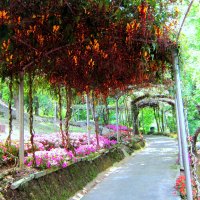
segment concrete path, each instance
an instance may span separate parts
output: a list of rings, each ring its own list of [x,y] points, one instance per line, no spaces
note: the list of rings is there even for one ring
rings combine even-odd
[[[151,136],[147,138],[147,147],[142,151],[132,156],[116,168],[112,170],[110,174],[86,194],[81,200],[175,200],[179,199],[175,193],[174,186],[176,178],[178,175],[178,167],[176,166],[177,152],[177,142],[173,139],[165,137],[157,136]]]

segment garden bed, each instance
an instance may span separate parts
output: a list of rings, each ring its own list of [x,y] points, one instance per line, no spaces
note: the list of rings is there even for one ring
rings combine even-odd
[[[13,183],[6,188],[1,188],[1,193],[0,199],[9,200],[50,200],[65,200],[74,195],[78,191],[82,189],[85,185],[91,181],[101,172],[112,166],[115,162],[119,162],[121,160],[125,157],[124,148],[117,146],[109,150],[102,151],[97,156],[92,158],[89,156],[81,159],[77,162],[70,165],[66,168],[47,169],[43,171],[33,173]],[[134,150],[134,145],[130,145],[127,147],[130,155]],[[144,146],[144,142],[140,142],[136,144],[142,148]]]

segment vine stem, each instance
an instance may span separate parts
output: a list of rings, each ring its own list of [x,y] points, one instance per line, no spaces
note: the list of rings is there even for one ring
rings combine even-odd
[[[9,134],[6,140],[6,145],[11,146],[11,140],[12,130],[13,132],[12,127],[12,120],[13,122],[12,113],[12,107],[13,91],[13,77],[11,74],[9,85],[10,98],[9,99]]]
[[[192,6],[194,2],[194,0],[191,0],[191,1],[184,16],[183,20],[180,27],[179,32],[178,32],[176,41],[178,42],[180,35],[181,32],[186,19],[188,14],[189,13]]]
[[[60,131],[62,138],[62,145],[65,146],[64,135],[62,125],[63,127],[62,120],[62,102],[61,89],[59,85],[58,90],[58,99],[59,113],[59,125]]]
[[[67,100],[66,105],[67,105],[66,109],[66,113],[65,128],[66,144],[66,146],[68,149],[71,148],[70,140],[69,135],[69,122],[71,118],[72,113],[71,109],[72,101],[72,89],[68,86],[66,86],[66,102]]]
[[[100,149],[99,140],[99,128],[98,125],[99,127],[98,122],[98,116],[96,114],[96,109],[95,111],[96,106],[95,105],[95,99],[94,92],[92,92],[92,106],[93,116],[95,124],[95,131],[97,143],[97,149]]]
[[[29,73],[29,128],[31,137],[30,138],[31,143],[32,147],[33,161],[33,165],[37,164],[36,163],[35,151],[34,142],[34,138],[33,123],[33,89],[32,91],[33,84],[33,80],[32,75],[33,74]]]

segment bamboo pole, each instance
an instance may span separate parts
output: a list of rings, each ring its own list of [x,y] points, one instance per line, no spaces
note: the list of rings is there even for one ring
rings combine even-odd
[[[186,184],[187,200],[193,200],[192,188],[191,181],[190,165],[189,160],[188,146],[187,142],[186,131],[186,127],[185,120],[183,103],[182,96],[181,87],[179,70],[178,61],[178,55],[177,50],[175,50],[172,52],[173,64],[175,76],[176,86],[177,107],[176,110],[177,108],[179,123],[181,140],[183,157],[183,163],[185,172],[186,180]]]
[[[20,77],[19,90],[19,121],[20,137],[19,154],[19,165],[20,169],[23,169],[24,167],[24,86],[23,73],[20,73]]]

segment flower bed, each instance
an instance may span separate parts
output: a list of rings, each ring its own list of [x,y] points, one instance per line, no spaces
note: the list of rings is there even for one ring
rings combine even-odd
[[[118,125],[118,130],[121,131],[130,131],[130,128],[126,127],[128,126]],[[105,126],[109,129],[112,129],[113,131],[117,131],[117,125],[110,124],[108,125]]]
[[[2,199],[7,200],[47,200],[51,199],[58,200],[64,200],[68,199],[72,196],[78,191],[82,189],[85,185],[91,181],[101,172],[105,170],[116,162],[118,162],[125,157],[123,151],[119,148],[113,148],[99,154],[99,156],[92,159],[81,159],[81,161],[74,163],[70,165],[66,168],[56,169],[46,169],[40,172],[37,172],[28,176],[21,180],[17,180],[21,184],[11,184],[13,185],[17,185],[20,187],[7,187],[0,191],[0,200],[2,194]]]
[[[72,133],[70,136],[71,143],[74,148],[74,153],[63,148],[60,135],[59,134],[49,135],[35,135],[34,141],[36,150],[35,154],[36,158],[36,165],[38,169],[32,168],[33,160],[30,142],[27,140],[25,147],[25,162],[27,166],[24,170],[14,169],[3,176],[0,184],[3,183],[0,193],[0,198],[12,200],[34,199],[43,200],[52,198],[55,199],[63,200],[71,196],[76,192],[81,189],[89,182],[95,178],[99,172],[103,171],[114,163],[123,159],[127,154],[131,154],[135,149],[133,143],[137,143],[143,146],[144,142],[137,138],[128,143],[127,142],[120,145],[115,145],[117,140],[112,140],[107,137],[99,136],[100,149],[97,149],[97,145],[95,136],[91,136],[90,146],[87,143],[87,138],[86,134],[78,133],[80,134]],[[18,142],[12,145],[14,151],[18,150]],[[3,145],[5,155],[7,150]]]
[[[76,161],[77,158],[86,156],[94,153],[98,150],[97,147],[96,137],[92,134],[90,141],[90,145],[87,144],[88,139],[86,134],[80,133],[70,133],[70,141],[75,151],[66,150],[62,145],[62,139],[59,133],[58,133],[47,135],[48,134],[38,135],[36,134],[34,137],[34,143],[36,163],[36,167],[43,169],[53,167],[63,167],[63,168],[67,167],[67,164],[69,160]],[[33,164],[33,157],[31,143],[27,140],[25,144],[25,164],[30,168]],[[99,141],[100,149],[108,149],[117,143],[115,140],[111,140],[106,137],[99,136]],[[10,158],[7,154],[8,150],[4,145],[0,145],[0,160],[5,161]],[[19,143],[15,143],[11,146],[16,147],[13,149],[18,149]]]

